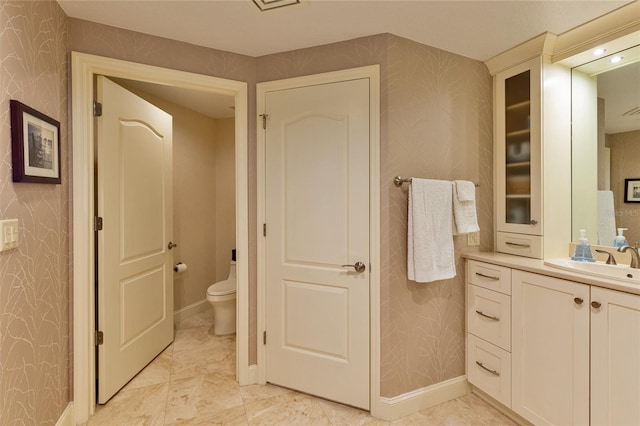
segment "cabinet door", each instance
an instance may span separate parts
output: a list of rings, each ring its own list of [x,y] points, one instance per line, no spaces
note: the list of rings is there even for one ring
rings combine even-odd
[[[592,303],[591,310],[591,425],[640,425],[640,296],[594,287],[591,296]]]
[[[512,409],[526,419],[535,424],[562,425],[588,425],[589,418],[589,286],[582,284],[514,270],[512,276]]]
[[[537,58],[496,75],[495,79],[496,151],[495,163],[496,177],[497,231],[520,233],[535,235],[542,235],[541,151],[541,59]]]

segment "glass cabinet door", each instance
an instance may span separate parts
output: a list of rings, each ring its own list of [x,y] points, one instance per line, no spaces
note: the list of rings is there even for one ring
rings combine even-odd
[[[505,188],[505,224],[530,224],[531,218],[531,101],[530,84],[531,76],[529,70],[506,79],[504,83],[505,109],[504,113],[505,121]]]

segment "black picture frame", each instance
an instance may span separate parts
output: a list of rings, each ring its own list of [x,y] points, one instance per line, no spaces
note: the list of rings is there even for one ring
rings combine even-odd
[[[60,123],[40,112],[16,100],[10,100],[10,107],[12,155],[13,182],[60,184],[61,180],[60,163]]]
[[[628,178],[630,179],[625,179],[625,182],[624,189],[625,187],[624,200],[625,203],[640,203],[640,178]]]

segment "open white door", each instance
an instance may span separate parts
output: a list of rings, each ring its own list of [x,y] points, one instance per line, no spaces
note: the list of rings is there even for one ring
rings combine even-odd
[[[370,282],[369,227],[369,90],[370,80],[365,78],[347,81],[266,92],[265,105],[267,117],[266,138],[265,213],[267,230],[265,247],[266,287],[266,381],[365,409],[369,409],[369,286]]]
[[[103,223],[103,229],[97,232],[98,250],[98,326],[103,336],[103,343],[98,348],[98,403],[104,403],[109,399],[159,353],[173,341],[173,301],[171,240],[172,234],[172,117],[166,113],[106,78],[99,76],[97,83],[97,99],[102,105],[102,116],[96,118],[97,150],[97,212]]]

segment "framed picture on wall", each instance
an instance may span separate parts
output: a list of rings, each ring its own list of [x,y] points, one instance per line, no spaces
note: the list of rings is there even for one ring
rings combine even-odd
[[[20,182],[61,184],[60,165],[60,123],[55,120],[16,100],[10,100],[12,154],[13,182]]]
[[[624,203],[640,203],[640,178],[631,178],[629,179],[625,179],[625,186]]]

